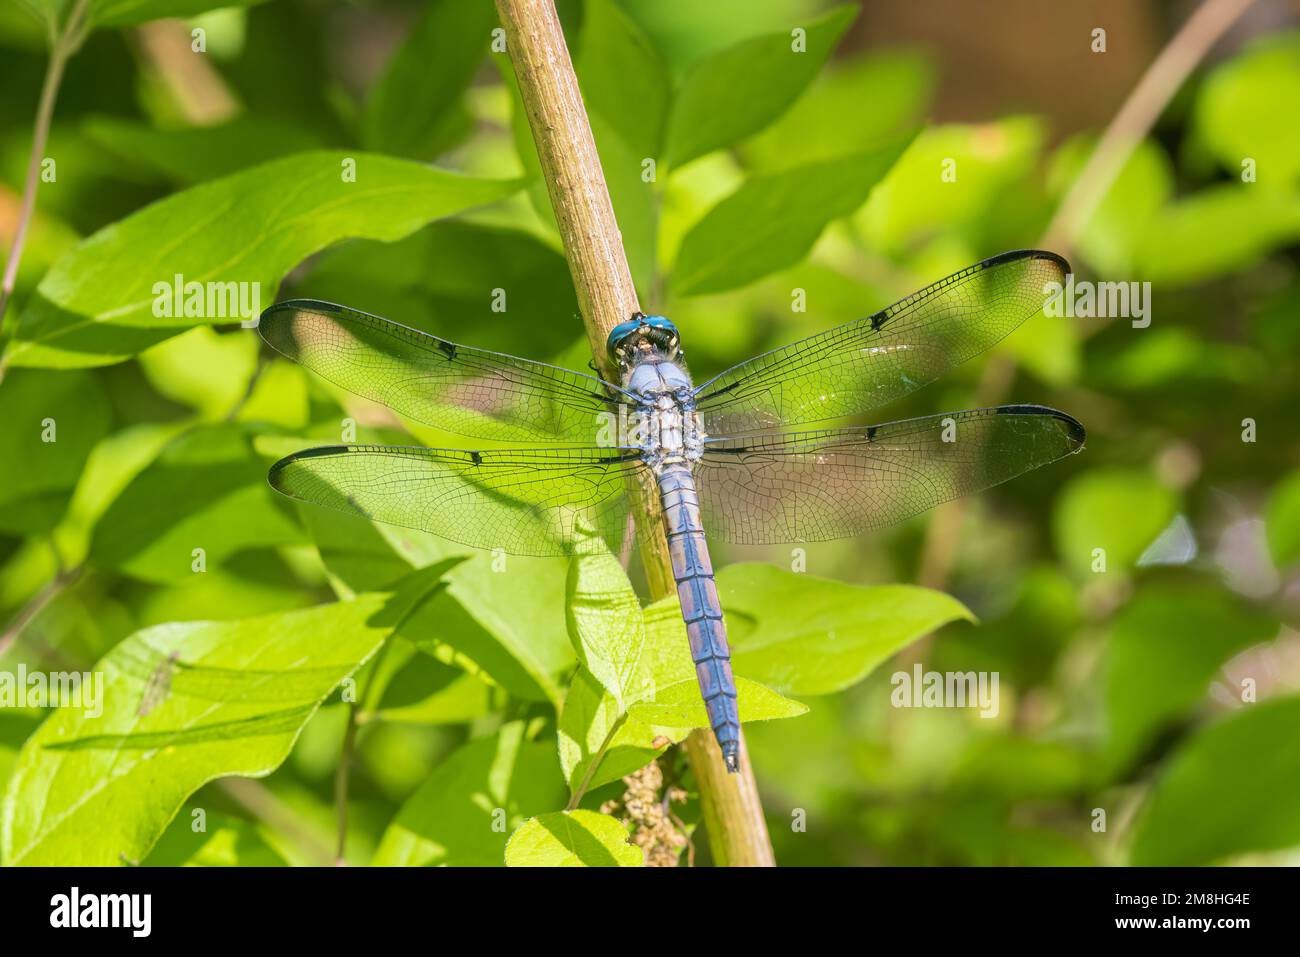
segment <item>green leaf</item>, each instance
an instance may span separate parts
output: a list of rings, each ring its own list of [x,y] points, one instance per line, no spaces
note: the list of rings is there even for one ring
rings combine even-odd
[[[1146,472],[1114,468],[1093,470],[1073,479],[1062,491],[1055,505],[1053,528],[1057,550],[1068,567],[1081,574],[1091,573],[1094,565],[1094,549],[1104,549],[1105,571],[1116,572],[1131,569],[1144,551],[1168,525],[1177,508],[1177,495]]]
[[[242,330],[223,335],[208,326],[199,326],[143,351],[137,360],[150,384],[163,396],[196,409],[202,418],[209,420],[225,419],[245,397],[258,366],[259,340]]]
[[[396,243],[358,241],[324,254],[314,263],[303,285],[317,298],[364,304],[367,311],[454,341],[472,342],[475,346],[545,359],[566,346],[582,328],[572,280],[563,254],[523,231],[444,219]],[[492,311],[498,289],[504,297],[505,313]],[[521,329],[528,329],[527,342],[521,342]]]
[[[466,3],[461,0],[435,0],[395,53],[370,94],[361,123],[362,140],[368,149],[420,159],[431,159],[450,145],[464,124],[455,122],[463,95],[488,50],[492,29],[497,23],[495,7],[489,3]]]
[[[256,5],[266,0],[91,0],[90,20],[98,27],[123,27],[163,18],[187,18],[216,9]],[[74,0],[52,0],[67,6]]]
[[[1293,32],[1260,39],[1238,56],[1217,67],[1202,83],[1192,117],[1198,137],[1209,146],[1223,167],[1239,178],[1243,170],[1242,161],[1248,158],[1255,160],[1258,187],[1266,191],[1292,188],[1300,175],[1300,123],[1280,121],[1300,100],[1300,34]]]
[[[672,279],[676,293],[688,295],[719,292],[739,287],[803,260],[829,222],[851,214],[866,201],[873,187],[885,176],[912,139],[911,133],[889,139],[870,151],[830,161],[751,177],[735,192],[712,208],[683,238]]]
[[[674,168],[712,151],[731,144],[760,131],[789,108],[817,74],[858,12],[855,5],[842,5],[812,23],[791,26],[805,31],[806,48],[798,53],[793,30],[752,38],[718,52],[695,64],[681,84],[668,121],[667,155]]]
[[[436,725],[441,724],[464,724],[487,716],[493,709],[493,687],[481,677],[444,664],[418,652],[409,642],[399,638],[394,640],[409,649],[410,659],[384,687],[382,698],[373,715],[390,724]]]
[[[17,369],[5,377],[0,393],[0,462],[5,463],[3,480],[0,484],[0,530],[21,534],[47,530],[57,523],[94,447],[107,433],[110,423],[107,397],[98,379],[87,373],[54,374]]]
[[[174,184],[186,186],[235,173],[243,169],[293,154],[321,148],[323,144],[320,137],[283,120],[243,115],[218,125],[161,129],[116,117],[96,116],[83,121],[81,130],[89,141],[136,168],[162,177]]]
[[[559,721],[560,762],[573,791],[585,781],[588,790],[617,779],[645,765],[669,744],[679,742],[696,729],[710,727],[689,653],[688,639],[677,604],[656,603],[646,609],[647,646],[638,683],[639,696],[622,712],[613,699],[585,669],[580,668],[570,686]],[[796,717],[808,712],[807,707],[753,681],[737,675],[738,710],[742,723]],[[592,762],[599,759],[599,767],[587,778]]]
[[[917,245],[937,234],[945,237],[982,236],[1007,217],[1007,196],[1024,194],[1026,180],[1035,176],[1040,152],[1047,134],[1043,122],[1036,118],[1015,116],[983,124],[950,124],[930,126],[922,130],[855,218],[869,247],[879,254],[901,256],[912,253]],[[944,266],[955,268],[972,260],[969,250],[963,244],[957,266],[945,261]]]
[[[210,811],[206,808],[186,808],[174,818],[142,864],[151,867],[195,866],[200,867],[272,867],[287,866],[284,858],[266,842],[256,826],[247,820]],[[193,814],[194,810],[202,811],[202,830],[194,830],[198,820]]]
[[[662,687],[658,691],[654,699],[634,703],[629,710],[630,716],[643,724],[659,729],[671,729],[668,736],[677,742],[693,729],[709,729],[709,720],[696,679],[692,678]],[[799,716],[808,712],[807,706],[791,700],[756,682],[737,676],[736,681],[741,722],[765,721]]]
[[[1135,269],[1136,248],[1150,219],[1158,213],[1174,195],[1174,172],[1170,160],[1159,145],[1149,139],[1138,143],[1086,223],[1079,241],[1080,251],[1098,274],[1106,276],[1131,275]],[[1059,200],[1081,172],[1096,146],[1096,136],[1081,135],[1071,139],[1056,152],[1049,177]]]
[[[630,867],[643,866],[643,852],[628,843],[626,828],[614,818],[592,811],[576,810],[549,813],[529,820],[511,835],[505,853],[506,865],[513,867]]]
[[[653,184],[642,179],[644,155],[626,142],[600,114],[591,117],[593,132],[631,271],[639,290],[647,295],[654,275],[658,215],[657,200]]]
[[[266,484],[264,460],[253,452],[248,437],[240,426],[226,424],[197,428],[177,438],[125,488],[99,520],[91,543],[90,558],[98,566],[115,568],[143,580],[162,583],[186,581],[195,573],[193,551],[201,547],[207,567],[220,567],[241,551],[306,542],[305,536],[292,517],[291,507]]]
[[[566,692],[557,727],[558,748],[561,767],[571,792],[575,793],[585,780],[588,790],[616,780],[644,766],[664,749],[670,741],[666,738],[656,746],[656,729],[629,716],[614,699],[584,667],[578,667]],[[599,760],[598,768],[592,771],[592,762]]]
[[[247,397],[239,406],[235,417],[236,421],[269,424],[288,430],[302,430],[306,428],[310,417],[308,376],[305,368],[286,359],[277,358],[265,363],[260,370]]]
[[[517,182],[474,179],[411,162],[370,154],[311,152],[278,160],[174,194],[85,239],[51,269],[24,310],[4,358],[5,365],[70,367],[113,363],[191,326],[253,318],[274,299],[280,280],[304,258],[341,239],[358,236],[392,242],[433,220],[503,198],[518,189]],[[221,289],[223,299],[194,304],[199,315],[154,315],[173,311],[175,276],[187,284],[246,283]],[[344,182],[345,164],[356,161],[356,182]],[[242,292],[242,300],[225,299],[231,288]]]
[[[1165,729],[1184,718],[1204,700],[1210,682],[1229,658],[1251,645],[1272,639],[1278,632],[1278,621],[1242,605],[1223,592],[1205,588],[1147,587],[1119,613],[1113,624],[1106,654],[1105,677],[1105,704],[1107,719],[1107,763],[1112,773],[1124,770]]]
[[[1268,542],[1274,562],[1279,566],[1286,566],[1300,559],[1300,471],[1292,473],[1275,487],[1267,507],[1265,517]]]
[[[94,447],[82,471],[65,515],[54,532],[54,538],[63,561],[68,568],[80,564],[88,552],[94,527],[100,518],[125,487],[159,455],[169,442],[190,426],[183,421],[166,423],[144,423],[129,427],[107,437]]]
[[[909,585],[859,586],[788,572],[765,563],[744,563],[727,566],[718,575],[718,590],[728,621],[734,670],[780,691],[795,694],[830,694],[862,681],[878,665],[915,640],[954,620],[974,621],[974,616],[959,602],[944,593]]]
[[[573,558],[570,563],[566,588],[566,604],[569,633],[579,659],[589,672],[613,698],[620,712],[637,693],[635,682],[639,676],[641,659],[646,637],[641,605],[621,564],[607,548],[599,547]]]
[[[382,528],[358,516],[299,503],[296,510],[316,548],[337,594],[347,597],[366,591],[380,590],[408,573],[420,564],[414,555],[399,550]]]
[[[641,611],[621,566],[611,557],[576,558],[570,580],[571,626],[588,662],[603,674],[606,687],[587,666],[580,667],[570,683],[560,714],[558,732],[561,766],[573,792],[585,783],[588,790],[617,779],[645,765],[669,743],[683,740],[693,729],[709,727],[677,600],[670,597]],[[795,717],[808,711],[805,706],[743,677],[736,678],[741,722]],[[638,623],[626,621],[635,613]]]
[[[555,766],[552,747],[525,739],[525,722],[520,721],[504,724],[495,735],[469,742],[442,762],[403,806],[385,832],[372,863],[377,866],[499,866],[503,862],[508,836],[528,818],[564,802],[564,786]]]
[[[791,110],[741,147],[746,160],[763,170],[775,170],[824,161],[868,150],[885,137],[922,122],[935,85],[935,69],[928,58],[916,52],[887,50],[842,61],[831,61]]]
[[[394,595],[374,595],[295,612],[230,622],[173,623],[144,629],[122,642],[92,669],[100,711],[64,707],[54,711],[24,746],[13,774],[0,821],[0,846],[9,865],[110,866],[143,859],[187,797],[206,782],[228,775],[261,777],[273,771],[287,756],[302,728],[328,694],[373,654],[429,583],[421,572]]]
[[[653,43],[613,0],[588,0],[584,5],[583,33],[575,66],[588,110],[602,118],[636,156],[638,169],[640,159],[659,157],[671,86],[667,64]],[[620,226],[626,228],[620,216]]]
[[[1300,238],[1300,195],[1264,190],[1253,184],[1213,186],[1166,206],[1150,219],[1138,243],[1136,269],[1143,279],[1163,288],[1202,282],[1249,266],[1275,248],[1287,245]]]
[[[266,0],[90,0],[86,16],[89,23],[102,27],[117,27],[133,25],[164,18],[188,18],[214,9],[255,5]],[[24,6],[40,19],[53,27],[66,22],[67,17],[76,0],[21,0]]]
[[[1202,731],[1176,754],[1158,781],[1137,823],[1131,861],[1136,866],[1183,866],[1209,864],[1239,853],[1286,848],[1300,843],[1300,806],[1295,797],[1300,788],[1300,697],[1288,697],[1251,705]]]
[[[374,524],[352,516],[303,505],[299,510],[341,594],[383,587],[413,567],[438,568],[444,584],[414,611],[400,629],[401,636],[440,662],[466,670],[524,700],[558,702],[562,694],[558,676],[573,669],[575,661],[562,608],[566,586],[567,562],[562,559],[510,557],[478,552],[414,530]]]
[[[559,676],[572,668],[575,660],[562,610],[567,568],[563,560],[510,557],[502,566],[496,556],[479,555],[445,572],[445,584],[402,626],[400,634],[423,651],[446,663],[486,673],[493,681],[520,699],[558,703],[563,695]]]

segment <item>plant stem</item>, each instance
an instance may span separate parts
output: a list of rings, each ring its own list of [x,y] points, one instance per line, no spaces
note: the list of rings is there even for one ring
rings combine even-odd
[[[627,715],[625,711],[611,726],[596,753],[592,756],[582,780],[573,793],[565,809],[567,811],[575,810],[588,789],[593,778],[616,734],[626,721]]]
[[[1042,246],[1067,254],[1134,151],[1147,134],[1185,80],[1214,44],[1248,8],[1254,0],[1206,0],[1193,13],[1151,64],[1108,125],[1081,173],[1074,180],[1045,233]]]
[[[578,83],[553,0],[497,0],[497,9],[506,33],[506,42],[565,249],[593,355],[607,379],[616,375],[604,348],[610,329],[641,311]],[[706,730],[694,731],[686,744],[701,792],[706,826],[716,862],[723,865],[774,864],[774,860],[754,777],[742,741],[740,773],[728,775],[719,750]],[[652,596],[659,598],[675,593],[658,498],[650,484],[632,490],[638,526],[656,531],[642,536],[641,556]]]
[[[1255,0],[1205,0],[1156,56],[1106,128],[1085,165],[1064,196],[1038,246],[1070,257],[1082,232],[1130,158],[1194,68]],[[917,582],[928,587],[943,588],[951,571],[965,507],[961,499],[936,508],[927,528]],[[978,389],[980,407],[1000,404],[1010,389],[1016,374],[1015,359],[1007,352],[989,358]],[[1104,326],[1090,325],[1079,334],[1084,340]]]
[[[316,865],[326,865],[331,863],[330,851],[310,830],[301,823],[300,815],[286,805],[262,782],[245,777],[226,777],[215,782],[215,786],[228,795],[256,818],[292,840],[305,855]]]
[[[39,99],[33,132],[33,141],[26,174],[20,211],[0,286],[0,333],[4,331],[7,308],[16,284],[17,275],[29,227],[33,217],[41,167],[59,89],[66,64],[84,39],[84,20],[89,0],[78,0],[65,26],[52,40],[50,55]]]

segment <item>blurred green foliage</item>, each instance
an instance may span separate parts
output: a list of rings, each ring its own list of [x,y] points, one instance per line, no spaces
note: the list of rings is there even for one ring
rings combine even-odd
[[[598,810],[623,792],[619,779],[657,757],[687,798],[674,811],[692,836],[701,815],[673,743],[704,721],[674,601],[646,606],[618,561],[598,549],[571,562],[480,555],[417,533],[288,504],[265,485],[266,466],[284,452],[337,439],[347,419],[361,442],[464,444],[352,397],[265,352],[237,315],[158,315],[154,284],[172,279],[261,282],[262,307],[295,294],[337,300],[451,338],[583,369],[590,355],[509,61],[493,45],[491,4],[273,1],[207,13],[204,0],[90,1],[92,33],[68,66],[47,148],[58,177],[42,184],[4,334],[0,413],[0,669],[102,671],[108,691],[102,716],[30,706],[1,708],[2,863],[315,864],[334,857],[334,775],[350,753],[346,857],[373,864],[640,864],[622,821]],[[1300,132],[1300,33],[1264,36],[1197,70],[1072,240],[1079,278],[1152,283],[1151,325],[1038,316],[986,358],[880,414],[890,419],[1005,400],[1061,405],[1089,426],[1087,453],[884,535],[799,549],[716,548],[750,749],[779,862],[794,864],[1182,864],[1293,860],[1300,840],[1297,622],[1300,618]],[[1062,138],[1047,119],[1014,112],[984,122],[929,122],[944,67],[939,50],[860,49],[850,37],[856,8],[812,1],[572,0],[560,7],[642,301],[678,322],[698,380],[756,352],[869,313],[983,256],[1035,244],[1097,145],[1099,130]],[[27,0],[0,16],[7,94],[0,108],[2,208],[18,208],[50,30],[67,20],[70,2]],[[892,674],[913,669],[999,674],[998,712],[893,707]],[[173,33],[185,51],[198,24],[210,51],[181,67],[154,59],[128,32],[148,19],[204,15]],[[224,93],[226,114],[196,122],[171,70],[195,69]],[[296,826],[258,816],[230,776],[256,776]]]

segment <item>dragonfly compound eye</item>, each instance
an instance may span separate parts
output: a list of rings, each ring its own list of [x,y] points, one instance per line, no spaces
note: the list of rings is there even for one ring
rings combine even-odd
[[[664,352],[670,352],[676,348],[678,340],[678,331],[674,324],[665,317],[637,314],[630,320],[619,324],[611,332],[607,340],[607,352],[616,363],[631,355],[637,346],[642,343],[647,343],[655,349]]]

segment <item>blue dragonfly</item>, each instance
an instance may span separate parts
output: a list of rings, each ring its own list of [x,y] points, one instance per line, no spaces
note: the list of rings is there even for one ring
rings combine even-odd
[[[339,386],[412,419],[457,434],[542,448],[475,450],[340,444],[300,451],[277,462],[269,472],[271,486],[290,497],[387,523],[421,529],[463,544],[520,555],[568,555],[597,535],[616,551],[632,540],[634,502],[658,494],[682,614],[709,722],[730,771],[738,769],[739,713],[724,619],[707,544],[713,538],[746,545],[829,540],[891,525],[945,501],[993,486],[1082,449],[1085,428],[1068,414],[1038,405],[1010,405],[875,424],[779,432],[785,426],[847,418],[902,397],[1000,341],[1043,307],[1046,282],[1063,282],[1069,264],[1050,251],[1008,252],[968,267],[870,315],[749,359],[696,386],[686,370],[678,330],[666,317],[637,314],[611,331],[607,348],[620,373],[618,384],[548,364],[461,345],[388,320],[330,303],[300,299],[275,304],[261,315],[260,334],[275,350]]]

